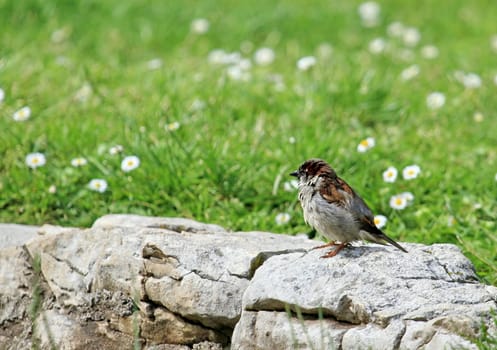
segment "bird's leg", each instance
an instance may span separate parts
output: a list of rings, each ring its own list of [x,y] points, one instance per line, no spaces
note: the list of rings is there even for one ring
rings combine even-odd
[[[329,258],[333,257],[338,254],[339,250],[340,251],[348,245],[347,241],[346,243],[334,244],[334,246],[338,246],[336,248],[332,250],[325,254],[326,255],[321,256],[321,258]]]
[[[336,241],[331,241],[327,243],[326,244],[314,247],[310,250],[312,250],[324,248],[332,246],[337,246],[341,244],[334,242]]]

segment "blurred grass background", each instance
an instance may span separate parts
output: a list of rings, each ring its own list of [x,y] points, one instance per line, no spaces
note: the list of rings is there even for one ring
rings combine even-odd
[[[497,9],[496,1],[378,1],[381,11],[377,27],[363,27],[358,11],[359,1],[137,1],[82,1],[0,0],[0,87],[6,95],[0,106],[0,220],[4,222],[89,226],[97,217],[109,213],[134,213],[148,215],[189,217],[238,230],[264,230],[293,234],[307,231],[295,193],[282,189],[288,173],[306,159],[317,156],[325,159],[362,195],[375,213],[388,216],[387,233],[397,240],[423,243],[448,242],[458,244],[476,265],[481,278],[493,284],[497,282],[496,230],[497,166],[497,98],[497,52],[492,47]],[[231,79],[224,65],[213,65],[207,57],[215,48],[238,53],[251,62],[244,80]],[[391,164],[399,169],[417,163],[423,171],[416,180],[384,183],[381,173]],[[421,41],[412,47],[387,33],[388,25],[397,21],[420,31]],[[389,208],[389,197],[408,190],[416,196],[413,204],[401,212]],[[456,71],[473,72],[481,77],[481,87],[470,90],[458,81]],[[254,53],[263,46],[274,50],[275,61],[262,67],[253,62]],[[47,165],[34,170],[25,165],[26,154],[40,151],[47,157]],[[436,90],[445,94],[446,104],[438,110],[429,110],[425,97]],[[125,155],[137,155],[141,161],[140,167],[130,173],[121,172],[120,163]],[[91,178],[103,178],[110,186],[102,195],[86,188]],[[296,61],[303,56],[316,56],[317,64],[306,72],[296,68]],[[25,122],[15,122],[11,115],[22,106],[30,106],[33,115]],[[199,17],[209,20],[209,30],[203,34],[192,32],[190,23]],[[357,143],[370,136],[376,139],[376,146],[366,153],[357,153]],[[400,79],[401,72],[416,63],[421,72],[409,82]],[[368,49],[373,39],[382,37],[388,47],[378,55]],[[421,57],[424,45],[435,45],[440,54],[432,60]],[[89,159],[88,166],[72,168],[70,160],[79,156]],[[274,218],[281,212],[291,215],[290,222],[279,226]],[[118,144],[124,147],[124,153],[110,156],[108,149]],[[166,131],[168,123],[179,122],[179,129]],[[150,67],[153,59],[160,67]]]

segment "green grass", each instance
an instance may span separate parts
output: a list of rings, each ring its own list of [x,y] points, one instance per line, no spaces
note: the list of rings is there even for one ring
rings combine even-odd
[[[0,108],[0,220],[20,223],[88,226],[100,215],[123,212],[150,215],[191,217],[237,230],[266,230],[293,234],[307,231],[295,193],[282,190],[288,174],[307,158],[323,157],[363,196],[376,213],[388,216],[387,232],[397,240],[424,243],[446,242],[458,244],[477,266],[478,273],[489,283],[497,283],[496,230],[497,165],[496,136],[497,87],[492,80],[497,72],[496,55],[489,42],[495,31],[495,1],[381,1],[381,24],[373,28],[362,27],[356,8],[361,2],[333,1],[153,1],[0,1],[0,86],[6,93]],[[243,56],[251,59],[256,48],[271,47],[277,55],[273,64],[265,67],[252,65],[249,81],[233,81],[226,76],[226,67],[212,65],[207,58],[211,50],[241,51]],[[412,49],[413,58],[405,62],[397,54],[406,47],[399,39],[387,37],[386,28],[394,20],[420,29],[421,42]],[[402,170],[408,164],[419,164],[422,176],[408,182],[399,178],[394,184],[383,183],[382,172],[391,164]],[[301,56],[316,55],[321,42],[333,45],[332,57],[318,57],[317,65],[307,72],[297,71],[295,63]],[[401,212],[389,208],[389,196],[408,190],[416,196],[413,204]],[[478,73],[482,79],[482,88],[467,90],[454,77],[455,70]],[[434,91],[444,92],[447,102],[440,110],[430,111],[425,104],[426,95]],[[34,151],[45,153],[47,164],[33,171],[24,164],[25,155]],[[123,174],[119,165],[124,155],[136,155],[142,160],[139,169]],[[384,37],[391,47],[382,55],[369,54],[368,43],[376,37]],[[202,36],[190,32],[190,22],[196,18],[208,18],[211,29]],[[414,63],[420,65],[420,75],[407,83],[398,79],[401,71]],[[110,188],[102,194],[86,189],[91,178],[106,178]],[[32,117],[24,122],[14,122],[12,113],[26,104],[32,108]],[[433,61],[420,57],[421,46],[429,44],[437,46],[441,54]],[[376,146],[367,153],[356,152],[358,142],[368,136],[376,138]],[[290,223],[278,227],[274,220],[279,212],[291,213]],[[70,167],[71,158],[85,156],[90,164],[81,168]],[[268,75],[280,74],[286,88],[278,92]],[[74,96],[87,83],[93,92],[84,102]],[[163,66],[157,70],[147,69],[148,60],[162,58]],[[118,143],[124,146],[123,154],[111,156],[107,150]],[[177,131],[167,132],[163,126],[177,120],[181,125]],[[191,108],[196,99],[206,103],[203,109]],[[472,117],[478,110],[485,118],[476,123]],[[62,38],[56,43],[51,38],[56,30]],[[458,220],[453,226],[446,225],[449,216]],[[51,185],[56,185],[56,194],[47,192]]]

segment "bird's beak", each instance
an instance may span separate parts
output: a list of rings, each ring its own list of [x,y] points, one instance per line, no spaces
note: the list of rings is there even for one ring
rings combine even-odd
[[[298,177],[298,171],[295,171],[289,174],[291,176]]]

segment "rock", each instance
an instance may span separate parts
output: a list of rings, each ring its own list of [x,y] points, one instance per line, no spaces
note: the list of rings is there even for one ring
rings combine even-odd
[[[226,230],[220,226],[212,224],[206,224],[194,220],[182,218],[149,217],[145,217],[137,215],[110,214],[97,219],[94,223],[92,227],[97,228],[130,227],[135,228],[139,227],[158,228],[166,229],[180,233],[184,231],[195,233],[201,233],[226,232]]]
[[[37,236],[37,232],[39,228],[35,226],[22,225],[14,224],[0,224],[0,250],[8,247],[21,246],[26,242],[33,238]]]
[[[99,219],[90,229],[44,226],[0,249],[0,348],[11,349],[37,347],[41,349],[117,349],[138,347],[157,350],[217,350],[230,346],[234,349],[291,349],[321,348],[362,349],[437,349],[446,346],[475,348],[474,340],[480,336],[481,321],[485,323],[491,335],[497,333],[489,312],[497,307],[497,288],[479,283],[471,264],[455,246],[443,244],[429,246],[403,243],[409,251],[407,255],[392,248],[371,244],[346,248],[332,259],[321,259],[322,251],[309,249],[318,244],[306,238],[259,232],[229,232],[218,226],[177,218],[145,218],[133,215],[109,215]]]
[[[332,259],[320,259],[321,252],[313,251],[307,254],[294,253],[271,257],[257,270],[244,295],[242,320],[237,324],[232,341],[234,348],[271,348],[246,346],[248,339],[258,337],[258,329],[270,329],[276,319],[268,319],[265,326],[249,321],[254,318],[253,313],[265,313],[275,311],[275,318],[289,306],[305,315],[303,324],[307,326],[308,318],[317,319],[320,312],[325,319],[331,319],[346,325],[357,325],[344,333],[339,347],[346,349],[382,349],[415,348],[414,341],[420,345],[437,344],[434,339],[444,339],[455,345],[466,345],[466,340],[458,335],[473,338],[477,337],[481,319],[490,324],[490,310],[496,308],[497,288],[480,284],[469,262],[454,245],[438,245],[428,246],[408,244],[409,255],[391,248],[370,244],[345,250]],[[249,320],[244,320],[246,310],[252,313]],[[272,349],[285,349],[284,345],[279,347],[273,344]],[[306,341],[305,336],[297,341]],[[251,329],[237,329],[245,326]]]

